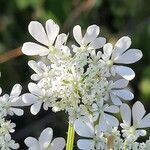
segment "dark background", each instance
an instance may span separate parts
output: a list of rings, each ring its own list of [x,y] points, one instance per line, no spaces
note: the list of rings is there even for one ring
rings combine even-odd
[[[69,33],[71,38],[72,32],[72,27],[77,24],[81,25],[85,29],[92,24],[96,24],[100,26],[101,30],[101,36],[107,37],[107,41],[114,43],[121,37],[125,35],[130,36],[132,40],[132,47],[142,50],[144,57],[138,62],[130,66],[136,71],[136,77],[130,84],[135,94],[135,99],[131,102],[131,106],[135,101],[140,100],[144,104],[148,113],[150,110],[150,53],[149,48],[150,32],[150,13],[149,8],[150,4],[150,0],[6,0],[0,0],[0,71],[2,75],[0,81],[0,85],[3,89],[3,93],[9,93],[12,87],[16,83],[20,83],[23,87],[23,93],[27,91],[27,84],[31,81],[30,76],[33,72],[28,66],[27,63],[29,59],[36,59],[21,54],[20,48],[25,41],[33,41],[33,39],[28,32],[28,23],[33,20],[38,20],[44,24],[47,19],[53,19],[60,25],[62,32]],[[66,138],[67,126],[68,121],[67,116],[64,112],[54,113],[51,110],[47,111],[42,110],[35,116],[31,115],[29,111],[29,107],[24,108],[26,114],[22,117],[11,117],[12,121],[16,122],[17,124],[16,132],[12,135],[15,140],[21,144],[20,150],[25,149],[23,142],[24,139],[29,136],[33,136],[38,137],[43,129],[47,127],[52,127],[55,133],[54,136],[62,136]],[[146,137],[141,140],[144,141]]]

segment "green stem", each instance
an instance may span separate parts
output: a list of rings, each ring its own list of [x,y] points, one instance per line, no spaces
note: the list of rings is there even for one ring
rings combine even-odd
[[[73,150],[74,140],[74,136],[75,132],[72,124],[70,123],[69,123],[67,137],[67,141],[66,150]]]

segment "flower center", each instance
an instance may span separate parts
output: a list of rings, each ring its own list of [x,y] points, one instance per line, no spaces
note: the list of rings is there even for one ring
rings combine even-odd
[[[108,60],[107,63],[107,65],[111,67],[112,66],[114,62],[112,60]]]

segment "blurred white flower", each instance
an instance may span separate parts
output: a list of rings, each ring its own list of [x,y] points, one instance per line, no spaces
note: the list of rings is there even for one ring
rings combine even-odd
[[[128,138],[126,139],[130,141],[134,141],[140,136],[144,136],[146,135],[146,131],[141,128],[145,128],[150,127],[150,113],[148,114],[144,117],[145,113],[146,112],[144,107],[142,103],[139,101],[138,101],[133,105],[132,109],[132,113],[131,115],[131,110],[129,106],[126,104],[122,104],[120,108],[121,118],[122,116],[123,123],[120,124],[121,128],[122,126],[123,137]],[[132,115],[133,122],[131,125],[131,116]]]
[[[30,22],[29,27],[28,25],[29,32],[36,40],[42,44],[42,45],[37,44],[33,42],[28,42],[24,43],[22,48],[22,52],[27,55],[36,55],[45,56],[49,54],[50,53],[56,53],[56,51],[62,49],[67,40],[67,35],[63,33],[61,34],[59,34],[60,27],[59,29],[59,27],[53,20],[49,19],[50,20],[47,20],[45,25],[46,31],[45,33],[45,30],[42,25],[42,24],[37,21],[34,21]],[[55,41],[55,45],[54,43]]]
[[[15,141],[11,139],[11,138],[10,134],[7,134],[3,136],[1,134],[0,137],[0,149],[3,150],[7,150],[18,149],[19,148],[19,144],[17,143],[15,143]]]
[[[28,147],[30,148],[27,150],[63,150],[65,146],[65,142],[64,138],[60,137],[56,138],[53,140],[52,141],[53,134],[53,130],[51,128],[47,128],[45,129],[44,129],[40,135],[40,138],[39,136],[38,140],[33,137],[29,137],[24,140],[26,141],[24,141],[27,146]]]
[[[21,93],[22,88],[20,84],[15,84],[12,89],[10,95],[6,94],[5,94],[2,96],[0,98],[1,103],[0,104],[0,113],[4,115],[5,117],[7,114],[11,115],[15,114],[19,116],[23,115],[23,110],[20,108],[17,107],[24,106],[25,106],[25,103],[23,103],[21,96],[19,96]]]
[[[115,76],[116,73],[121,76],[127,80],[131,80],[135,77],[135,73],[134,72],[131,68],[125,66],[119,65],[122,64],[131,64],[136,62],[141,59],[143,55],[141,51],[137,49],[127,49],[130,47],[131,43],[131,39],[129,37],[125,36],[121,38],[117,41],[117,42],[114,47],[114,50],[112,44],[108,43],[104,45],[103,50],[104,53],[102,57],[103,59],[103,61],[102,62],[106,64],[105,67],[107,67],[110,71],[113,76]]]

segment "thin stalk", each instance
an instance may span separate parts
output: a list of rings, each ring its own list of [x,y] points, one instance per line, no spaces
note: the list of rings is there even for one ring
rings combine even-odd
[[[66,150],[73,150],[74,140],[74,136],[75,132],[72,124],[70,123],[69,123],[67,137],[67,141]]]

